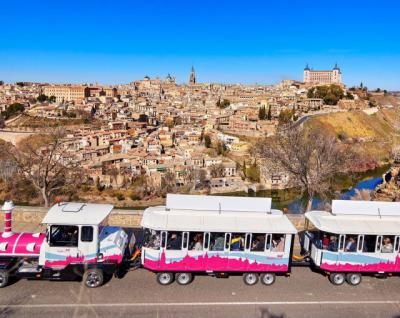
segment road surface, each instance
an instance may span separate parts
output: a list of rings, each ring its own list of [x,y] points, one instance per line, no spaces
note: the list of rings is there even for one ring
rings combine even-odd
[[[312,272],[307,268],[294,268],[291,277],[278,277],[276,283],[269,287],[258,284],[254,286],[245,286],[240,276],[224,279],[198,275],[190,286],[180,286],[175,283],[169,286],[160,286],[156,283],[154,274],[142,269],[129,273],[122,279],[114,278],[101,288],[95,289],[87,289],[79,282],[53,282],[20,280],[0,291],[0,317],[127,317],[226,317],[230,318],[243,317],[275,318],[286,317],[400,317],[400,277],[381,279],[366,276],[360,286],[354,287],[348,285],[338,286],[331,285],[326,277]]]

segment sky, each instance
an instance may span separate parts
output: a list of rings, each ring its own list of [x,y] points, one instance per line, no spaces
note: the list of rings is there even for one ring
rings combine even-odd
[[[313,69],[331,69],[336,62],[342,69],[344,83],[351,86],[363,83],[370,88],[400,90],[400,43],[399,39],[400,23],[400,2],[396,0],[364,1],[338,0],[333,1],[285,0],[236,1],[230,0],[175,1],[171,0],[155,1],[116,0],[112,1],[58,0],[2,0],[0,12],[0,79],[8,82],[23,81],[122,84],[141,79],[145,76],[164,78],[168,73],[176,77],[178,83],[187,82],[193,64],[199,82],[275,84],[284,79],[302,80],[304,67],[307,62]]]

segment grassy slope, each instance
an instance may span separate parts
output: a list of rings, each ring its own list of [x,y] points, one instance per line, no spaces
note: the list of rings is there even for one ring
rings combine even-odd
[[[400,119],[400,111],[397,109],[384,109],[373,115],[368,115],[361,111],[357,111],[342,113],[337,113],[315,117],[310,119],[305,125],[319,130],[330,135],[343,138],[348,142],[352,143],[352,147],[359,153],[375,159],[379,161],[385,161],[390,157],[390,153],[393,145],[398,143],[398,138]]]

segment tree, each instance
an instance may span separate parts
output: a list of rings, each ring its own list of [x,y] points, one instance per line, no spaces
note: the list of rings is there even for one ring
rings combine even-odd
[[[206,134],[204,137],[204,141],[205,145],[206,148],[210,148],[212,144],[210,136]]]
[[[65,190],[69,187],[76,187],[78,182],[80,183],[84,182],[84,176],[80,171],[78,162],[75,159],[74,154],[65,152],[62,140],[65,134],[64,129],[57,128],[47,134],[43,134],[33,135],[21,140],[13,150],[12,155],[13,159],[17,165],[19,171],[25,178],[31,182],[37,191],[39,191],[43,199],[45,207],[49,206],[51,196],[58,191]]]
[[[268,110],[267,116],[267,120],[271,121],[272,120],[272,116],[271,105],[269,105]]]
[[[216,104],[216,106],[222,109],[227,108],[229,105],[230,107],[230,101],[227,99],[223,99],[221,102],[221,99],[219,99]]]
[[[42,103],[48,100],[48,96],[44,94],[41,94],[37,97],[37,101],[41,103]]]
[[[21,113],[25,110],[25,106],[23,104],[19,103],[13,103],[7,107],[6,111],[2,112],[2,114],[6,120],[16,115]]]
[[[291,122],[293,117],[293,113],[292,110],[282,110],[279,115],[278,120],[279,120],[279,124],[283,125],[287,124]]]
[[[327,85],[314,87],[310,89],[307,93],[307,97],[310,98],[319,98],[323,99],[325,104],[330,105],[336,105],[338,101],[344,97],[344,92],[342,88],[338,85],[334,84],[330,85]]]
[[[259,156],[282,167],[301,188],[302,192],[306,194],[308,198],[307,211],[311,209],[314,196],[318,194],[322,196],[326,196],[330,189],[332,180],[334,176],[346,170],[348,163],[350,163],[352,156],[350,152],[337,142],[336,138],[327,136],[318,131],[307,131],[297,127],[282,131],[273,138],[264,142],[259,144],[258,149]]]
[[[260,120],[265,120],[266,118],[266,111],[265,106],[261,106],[259,109],[259,111],[258,116]]]
[[[49,97],[48,100],[50,103],[55,103],[56,101],[56,97],[53,95]]]
[[[224,177],[225,175],[225,170],[223,165],[221,164],[215,164],[210,166],[210,171],[211,177],[216,178],[220,177]]]
[[[0,80],[0,86],[4,85],[4,81]]]

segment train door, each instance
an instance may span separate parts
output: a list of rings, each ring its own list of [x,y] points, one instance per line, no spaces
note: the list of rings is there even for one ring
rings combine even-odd
[[[229,253],[230,237],[231,237],[230,233],[216,232],[209,232],[209,243],[207,255],[205,258],[205,265],[206,271],[211,272],[223,272],[227,270],[227,266]]]
[[[190,264],[188,268],[192,271],[200,271],[204,270],[204,257],[205,253],[204,249],[205,243],[205,239],[209,240],[209,234],[202,232],[189,232],[188,241],[188,246],[187,253],[188,257],[187,259]]]
[[[92,260],[97,258],[97,254],[99,253],[99,243],[97,239],[98,235],[97,234],[97,227],[91,226],[82,226],[80,227],[80,231],[79,242],[78,247],[81,255],[84,256],[84,261]]]

